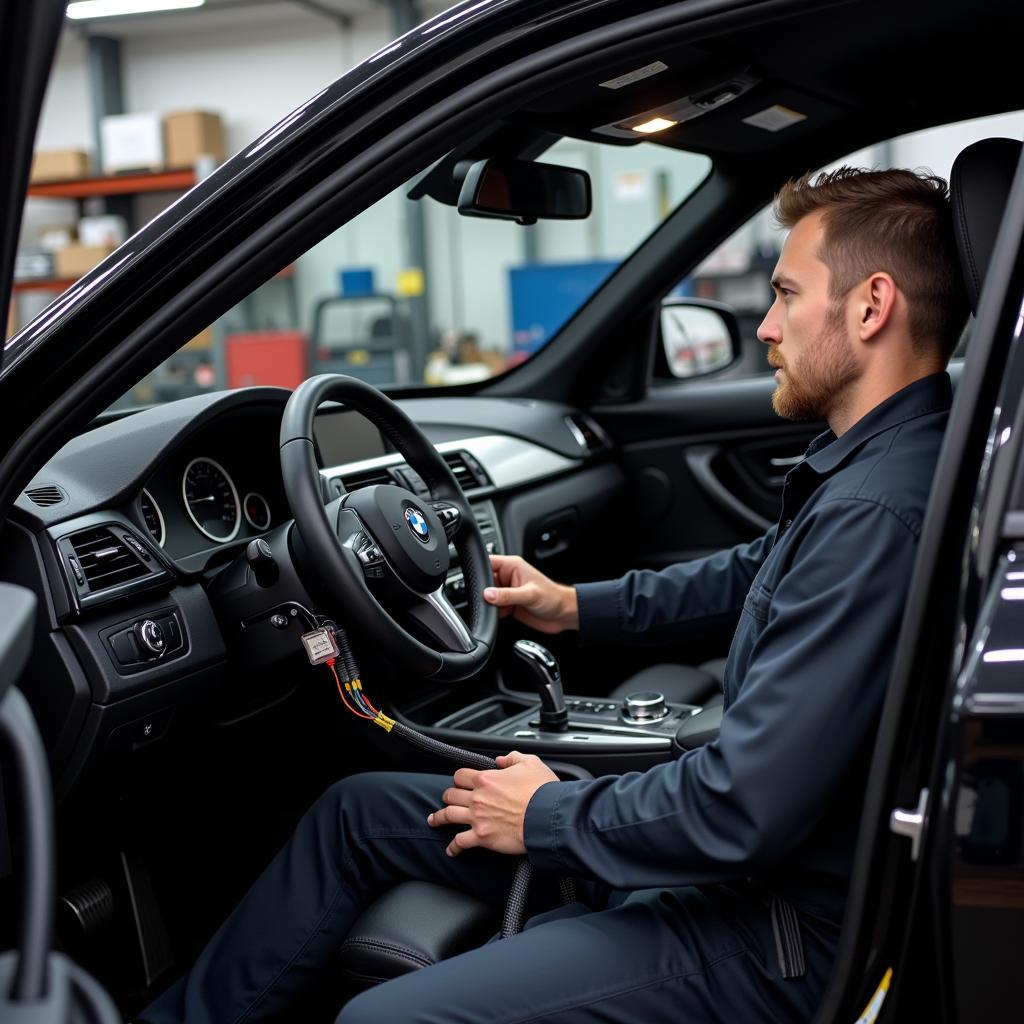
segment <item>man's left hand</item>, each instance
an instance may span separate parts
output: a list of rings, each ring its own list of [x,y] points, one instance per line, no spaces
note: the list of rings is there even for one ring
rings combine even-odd
[[[496,758],[498,770],[481,770],[462,768],[456,771],[453,778],[454,786],[444,791],[442,798],[446,806],[428,816],[428,823],[433,827],[448,825],[470,825],[467,829],[456,834],[445,852],[454,857],[463,850],[479,846],[504,854],[521,855],[526,853],[524,838],[524,819],[527,806],[534,793],[545,783],[557,780],[557,776],[536,756],[513,751]]]

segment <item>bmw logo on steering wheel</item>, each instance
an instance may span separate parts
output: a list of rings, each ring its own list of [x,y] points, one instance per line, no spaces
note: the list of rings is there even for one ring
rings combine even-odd
[[[410,507],[405,510],[404,515],[409,528],[419,541],[426,543],[429,539],[430,533],[428,523],[422,514],[414,508]]]

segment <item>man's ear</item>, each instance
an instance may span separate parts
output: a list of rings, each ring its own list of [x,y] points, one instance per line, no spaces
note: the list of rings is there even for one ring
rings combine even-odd
[[[870,341],[893,320],[898,299],[898,290],[892,277],[887,272],[875,272],[857,288],[855,295],[855,305],[859,335],[862,341]]]

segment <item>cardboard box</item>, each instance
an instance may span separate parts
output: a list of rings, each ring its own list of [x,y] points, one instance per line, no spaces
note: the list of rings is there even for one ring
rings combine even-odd
[[[163,130],[160,116],[154,112],[110,115],[101,118],[100,127],[103,172],[107,174],[130,170],[159,170],[164,168],[164,153]]]
[[[17,281],[25,280],[50,279],[54,278],[54,262],[52,253],[42,248],[22,248],[17,251],[15,259],[13,278]]]
[[[223,162],[225,155],[225,145],[223,124],[219,114],[201,111],[183,111],[166,114],[164,118],[165,153],[166,165],[170,168],[194,167],[201,156],[212,156],[217,164]]]
[[[91,174],[91,158],[87,151],[75,149],[41,151],[34,153],[30,174],[30,183],[41,183],[65,180],[71,180],[87,177]]]
[[[51,252],[71,244],[77,240],[75,225],[52,225],[41,229],[39,233],[39,243],[40,247]]]
[[[128,236],[128,229],[126,220],[123,216],[107,214],[83,217],[78,221],[78,240],[85,246],[104,246],[115,248],[126,241]]]
[[[182,349],[188,351],[209,351],[213,349],[214,343],[214,334],[212,326],[206,328],[185,344]]]
[[[76,280],[92,269],[114,250],[111,246],[87,246],[75,243],[54,252],[54,269],[56,278],[64,280]]]

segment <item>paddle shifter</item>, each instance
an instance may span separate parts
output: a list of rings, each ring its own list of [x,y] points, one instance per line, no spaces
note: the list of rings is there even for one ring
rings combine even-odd
[[[558,664],[553,655],[543,646],[531,640],[517,640],[513,648],[514,652],[528,667],[530,675],[539,694],[541,703],[540,720],[541,731],[557,732],[564,731],[568,728],[568,718]]]

